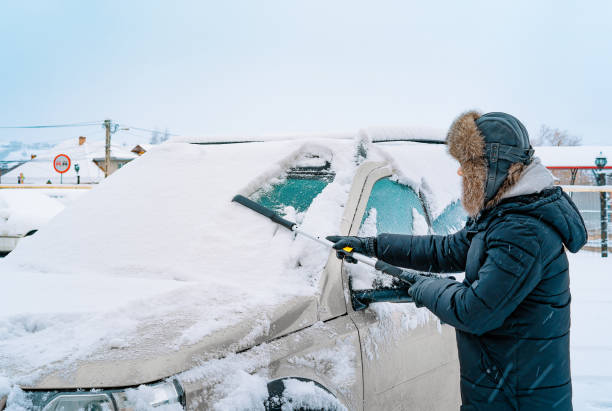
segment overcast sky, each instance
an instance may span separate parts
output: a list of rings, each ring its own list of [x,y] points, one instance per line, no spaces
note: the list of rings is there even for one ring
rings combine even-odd
[[[108,118],[137,127],[163,129],[186,135],[231,135],[294,132],[352,131],[367,126],[427,125],[446,129],[455,116],[468,108],[512,113],[523,121],[532,135],[537,135],[543,123],[581,137],[584,144],[612,144],[611,110],[612,82],[612,1],[428,1],[253,0],[237,1],[6,1],[0,4],[0,126],[96,121]],[[100,139],[104,134],[99,125],[81,129],[0,130],[0,140],[55,141],[83,134]]]

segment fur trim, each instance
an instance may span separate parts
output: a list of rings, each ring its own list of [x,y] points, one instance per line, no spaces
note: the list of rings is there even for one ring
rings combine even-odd
[[[495,195],[492,199],[488,201],[485,208],[491,208],[498,204],[504,197],[505,194],[518,182],[525,167],[524,163],[513,163],[508,170],[508,173],[506,178]]]
[[[486,179],[487,173],[487,163],[485,157],[485,145],[484,138],[477,127],[475,121],[482,115],[476,111],[469,111],[462,114],[451,124],[446,138],[449,154],[459,161],[463,172],[463,183],[462,204],[467,213],[471,216],[476,216],[482,209],[484,205]]]
[[[486,161],[483,156],[481,158],[465,162],[466,163],[461,164],[463,174],[462,183],[462,206],[470,216],[475,217],[482,209],[484,204],[487,169]]]
[[[469,111],[459,116],[451,125],[446,139],[449,153],[462,164],[468,161],[484,157],[485,151],[484,138],[477,127],[475,121],[482,115],[475,111]]]

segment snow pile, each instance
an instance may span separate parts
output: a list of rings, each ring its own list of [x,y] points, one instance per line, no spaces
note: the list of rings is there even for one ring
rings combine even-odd
[[[31,230],[38,229],[44,225],[64,209],[64,205],[60,202],[45,195],[31,190],[5,189],[7,190],[0,190],[0,236],[26,235]]]
[[[348,409],[343,405],[332,395],[323,389],[319,387],[312,381],[302,381],[294,379],[288,379],[284,381],[285,389],[283,393],[282,403],[281,407],[282,411],[290,411],[306,409],[337,411],[345,411]]]
[[[238,370],[229,378],[225,379],[221,385],[219,390],[223,398],[214,404],[214,409],[220,411],[262,410],[265,410],[264,403],[268,399],[267,378],[261,376],[256,374],[250,374],[242,370]]]
[[[78,200],[82,196],[89,192],[91,189],[86,188],[76,189],[50,189],[42,188],[40,189],[27,189],[44,195],[50,198],[58,201],[66,206]]]
[[[125,397],[130,407],[129,409],[135,411],[150,411],[152,408],[151,404],[156,404],[159,400],[156,395],[156,390],[152,386],[142,385],[134,389],[129,389],[125,391]],[[155,406],[155,411],[183,411],[184,409],[181,404],[175,403],[170,404],[160,404]]]
[[[248,351],[236,354],[230,352],[226,357],[205,361],[199,366],[176,376],[180,381],[186,383],[205,381],[207,386],[212,388],[212,392],[205,392],[201,394],[200,403],[204,398],[213,405],[213,409],[224,410],[242,410],[246,409],[253,410],[263,409],[263,405],[268,396],[267,387],[267,380],[268,371],[265,367],[269,364],[270,350],[274,348],[267,344],[261,344]]]
[[[33,405],[30,399],[26,395],[24,391],[20,389],[20,387],[11,383],[8,379],[0,375],[0,400],[6,396],[7,398],[7,404],[9,404],[5,410],[6,411],[27,411],[33,409]]]

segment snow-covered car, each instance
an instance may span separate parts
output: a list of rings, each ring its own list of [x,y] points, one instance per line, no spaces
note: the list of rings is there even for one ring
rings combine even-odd
[[[0,255],[6,254],[14,250],[20,240],[24,238],[33,235],[41,227],[57,214],[64,209],[64,205],[59,201],[40,193],[30,189],[4,189],[0,191]]]
[[[342,263],[327,247],[295,234],[230,200],[240,193],[299,223],[302,229],[317,235],[396,233],[447,233],[461,226],[463,217],[458,204],[459,182],[444,146],[401,141],[375,142],[365,132],[351,138],[308,138],[226,144],[194,141],[167,143],[127,166],[51,222],[0,263],[0,286],[5,291],[0,302],[0,407],[52,410],[205,409],[343,409],[358,410],[407,409],[430,410],[457,409],[459,404],[458,363],[453,329],[400,295],[395,303],[366,301],[364,291],[398,286],[389,277],[364,266]]]

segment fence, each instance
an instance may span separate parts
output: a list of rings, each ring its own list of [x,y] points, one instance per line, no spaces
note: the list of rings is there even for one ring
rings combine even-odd
[[[606,206],[606,216],[608,231],[612,226],[612,207],[610,199],[612,191],[612,186],[562,186],[575,203],[583,218],[588,232],[588,242],[585,248],[599,251],[601,250],[602,240],[601,230],[602,224],[601,195],[603,192],[606,196],[605,208]]]

